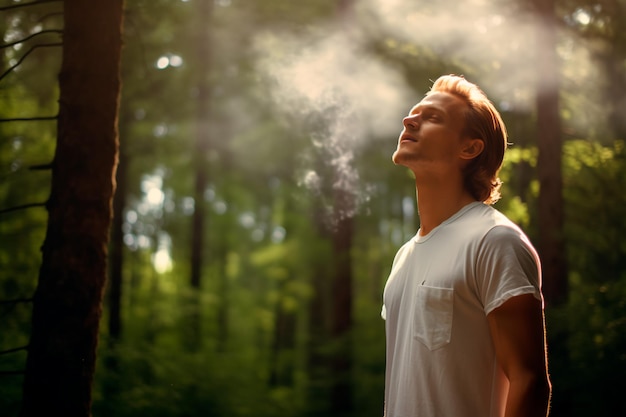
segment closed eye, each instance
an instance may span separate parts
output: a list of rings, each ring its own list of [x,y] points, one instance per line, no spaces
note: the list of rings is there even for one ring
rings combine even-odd
[[[444,117],[444,113],[439,107],[428,104],[419,104],[409,111],[409,117],[417,115],[421,120],[426,120],[434,122],[439,122],[443,121]]]

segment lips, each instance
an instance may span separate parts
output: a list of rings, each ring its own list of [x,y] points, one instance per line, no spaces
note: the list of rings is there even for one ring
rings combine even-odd
[[[408,135],[402,135],[400,139],[400,142],[416,142],[418,141],[414,138]]]

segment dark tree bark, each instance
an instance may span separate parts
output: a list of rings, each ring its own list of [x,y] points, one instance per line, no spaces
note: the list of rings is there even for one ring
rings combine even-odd
[[[60,95],[57,146],[53,163],[51,193],[47,206],[49,217],[46,235],[42,250],[42,263],[33,305],[32,330],[24,383],[21,417],[49,415],[77,417],[90,415],[92,382],[94,374],[103,291],[106,280],[107,249],[112,211],[112,199],[115,187],[114,179],[118,149],[117,119],[119,103],[122,18],[123,0],[96,0],[92,1],[66,0],[64,4],[65,27],[62,65],[59,77]]]
[[[537,99],[538,171],[540,190],[538,205],[539,247],[542,262],[544,294],[548,303],[557,304],[564,301],[567,295],[567,269],[563,231],[564,217],[562,167],[562,141],[559,108],[559,66],[556,52],[557,40],[557,30],[554,0],[534,0],[539,19],[537,38]]]

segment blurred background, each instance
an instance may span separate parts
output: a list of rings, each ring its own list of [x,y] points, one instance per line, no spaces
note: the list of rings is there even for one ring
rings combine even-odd
[[[121,111],[119,115],[120,153],[109,256],[109,270],[94,385],[93,416],[242,416],[381,416],[384,385],[384,323],[380,317],[382,290],[396,250],[418,230],[413,178],[406,170],[390,163],[404,116],[440,74],[459,73],[482,87],[500,110],[508,126],[511,145],[502,171],[503,197],[495,206],[524,228],[542,254],[554,416],[626,416],[622,395],[626,361],[626,108],[626,2],[619,0],[510,0],[422,1],[396,0],[127,0],[125,8]],[[55,145],[58,101],[60,2],[44,2],[36,7],[1,10],[0,118],[42,118],[0,124],[0,416],[18,415],[24,364],[30,331],[31,298],[36,286],[47,219],[45,208],[30,203],[44,201],[50,193],[50,171],[36,168],[52,161]],[[19,40],[41,31],[35,51]],[[3,0],[3,7],[21,2]]]

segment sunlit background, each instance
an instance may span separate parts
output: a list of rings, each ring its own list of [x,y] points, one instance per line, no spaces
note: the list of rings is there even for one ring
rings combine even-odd
[[[626,200],[625,123],[626,4],[621,1],[556,0],[556,44],[548,45],[533,1],[478,0],[425,2],[412,0],[127,0],[122,68],[123,89],[119,125],[121,147],[114,226],[111,233],[111,272],[104,311],[94,392],[93,417],[184,416],[382,416],[385,341],[380,311],[382,290],[396,249],[416,232],[419,222],[411,175],[390,162],[403,117],[440,74],[459,73],[481,86],[503,114],[512,142],[502,174],[503,198],[496,206],[523,227],[537,245],[539,208],[537,86],[559,90],[565,219],[561,233],[565,241],[568,291],[547,307],[550,366],[554,388],[552,416],[626,416],[620,394],[626,369]],[[4,301],[30,298],[36,285],[47,216],[43,206],[11,211],[4,209],[45,201],[49,192],[49,172],[30,168],[51,161],[56,134],[53,120],[0,124],[0,351],[28,344],[31,303]],[[2,13],[2,71],[16,67],[0,79],[0,118],[17,118],[54,115],[57,111],[60,48],[41,48],[21,61],[30,44],[12,43],[46,29],[51,42],[59,41],[60,5],[52,3]],[[0,355],[0,415],[10,417],[18,413],[25,351]],[[556,51],[558,84],[548,85],[538,53],[543,47]]]

